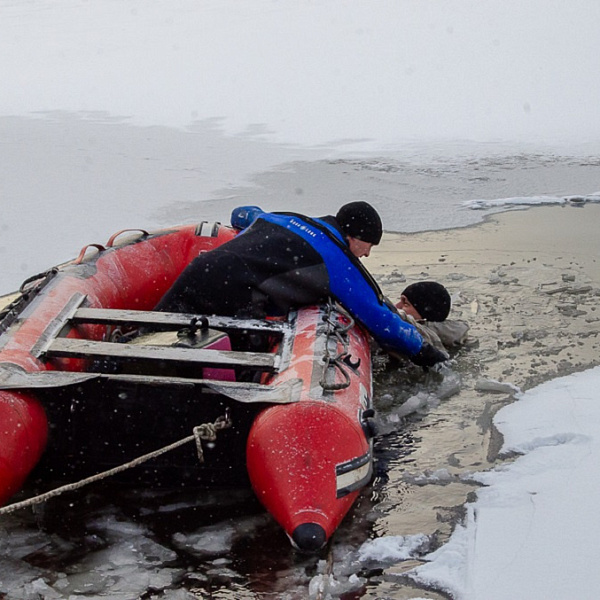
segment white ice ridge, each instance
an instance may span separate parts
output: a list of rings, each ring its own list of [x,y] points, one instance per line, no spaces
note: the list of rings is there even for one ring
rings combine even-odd
[[[549,196],[544,195],[525,197],[514,197],[494,199],[476,199],[461,202],[461,206],[474,210],[482,210],[513,205],[518,206],[558,205],[564,205],[568,204],[577,205],[581,205],[587,203],[596,203],[600,202],[600,191],[589,195]]]

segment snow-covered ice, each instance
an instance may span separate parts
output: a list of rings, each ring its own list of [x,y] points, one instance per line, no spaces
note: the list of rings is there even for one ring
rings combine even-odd
[[[600,367],[551,381],[524,393],[516,402],[501,409],[493,420],[504,437],[503,453],[518,453],[518,457],[495,469],[475,476],[484,486],[477,493],[477,501],[468,504],[465,522],[456,529],[449,543],[424,558],[430,562],[416,569],[415,579],[440,586],[462,600],[507,600],[513,598],[541,599],[545,598],[591,600],[597,597],[600,576],[594,566],[600,560],[598,506],[600,446]]]

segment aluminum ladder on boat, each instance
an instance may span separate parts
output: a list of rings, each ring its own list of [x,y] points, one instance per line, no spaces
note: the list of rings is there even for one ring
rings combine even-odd
[[[289,363],[295,328],[296,312],[284,321],[254,319],[147,311],[83,307],[86,295],[76,293],[57,317],[51,321],[33,349],[34,356],[44,361],[69,358],[85,359],[91,362],[114,361],[117,365],[138,360],[148,364],[169,364],[197,368],[239,369],[267,373],[280,373]],[[296,400],[300,382],[293,380],[274,386],[245,381],[220,381],[192,376],[166,375],[147,373],[111,373],[100,370],[86,371],[49,370],[29,373],[7,367],[0,369],[0,389],[24,387],[31,388],[58,387],[96,379],[154,385],[204,386],[242,402],[262,402],[283,403]],[[202,323],[201,327],[225,333],[242,332],[247,334],[266,335],[278,342],[277,352],[261,352],[206,349],[202,347],[147,345],[67,337],[70,332],[83,325],[104,325],[108,327],[141,328],[153,331],[174,331],[194,327],[196,322]]]

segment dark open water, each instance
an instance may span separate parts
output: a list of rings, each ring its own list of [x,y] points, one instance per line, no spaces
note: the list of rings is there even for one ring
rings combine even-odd
[[[418,391],[439,399],[451,388],[440,374],[425,375],[417,368],[400,369],[381,358],[376,379],[376,397],[382,399],[379,414],[381,433],[376,443],[375,477],[371,486],[367,487],[327,548],[319,556],[303,556],[292,549],[286,536],[264,511],[247,485],[208,490],[172,489],[150,490],[107,480],[0,519],[0,597],[10,600],[66,599],[75,600],[110,598],[114,600],[217,598],[362,598],[370,586],[376,588],[386,561],[359,561],[358,549],[375,534],[373,525],[387,508],[380,503],[387,495],[391,467],[398,468],[411,463],[411,455],[422,420],[417,413],[402,417],[397,409]],[[431,543],[422,546],[421,553],[431,549]]]

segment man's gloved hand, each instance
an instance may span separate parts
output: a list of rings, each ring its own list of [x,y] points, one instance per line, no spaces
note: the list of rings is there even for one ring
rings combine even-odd
[[[440,362],[447,360],[450,357],[427,342],[423,342],[421,349],[417,354],[409,357],[414,364],[425,367],[431,367]]]

